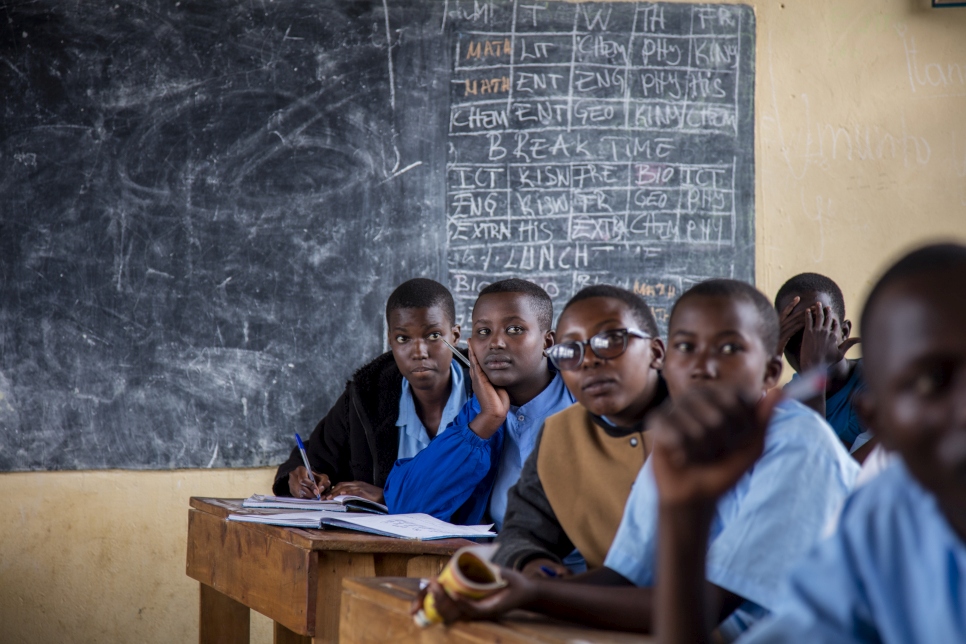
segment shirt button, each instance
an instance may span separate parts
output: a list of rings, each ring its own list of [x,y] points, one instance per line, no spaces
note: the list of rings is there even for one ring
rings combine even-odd
[[[524,415],[520,415],[517,417],[518,421],[522,422],[525,420],[525,416]]]
[[[635,436],[630,439],[630,443],[631,447],[636,447],[638,444],[638,440]]]

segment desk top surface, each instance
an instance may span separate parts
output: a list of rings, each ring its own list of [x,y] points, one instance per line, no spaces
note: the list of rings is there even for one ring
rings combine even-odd
[[[511,612],[497,622],[460,622],[444,628],[457,630],[464,637],[456,639],[478,642],[525,641],[530,642],[571,644],[595,642],[601,644],[650,644],[655,641],[651,636],[629,633],[601,630],[553,619],[527,611],[517,610]],[[409,607],[418,590],[419,579],[384,577],[345,579],[343,585],[345,592],[354,594],[381,607],[398,618],[402,614],[411,623],[409,616]],[[442,629],[444,626],[432,626],[428,629]]]
[[[263,532],[277,538],[309,550],[334,550],[352,552],[449,555],[461,547],[474,543],[464,539],[453,539],[422,541],[399,539],[328,527],[323,530],[284,527],[249,523],[231,522],[236,526],[243,526],[247,529]],[[242,499],[228,499],[197,497],[190,497],[190,505],[192,509],[212,515],[226,521],[229,514],[251,511],[242,507]]]

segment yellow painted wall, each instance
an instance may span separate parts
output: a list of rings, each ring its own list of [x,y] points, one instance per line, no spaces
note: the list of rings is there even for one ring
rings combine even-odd
[[[759,287],[772,294],[786,278],[805,269],[826,273],[841,283],[854,316],[875,275],[900,251],[923,240],[953,236],[966,241],[966,9],[932,10],[925,0],[761,0],[753,3],[758,16],[756,105],[757,119],[757,273]],[[0,639],[4,642],[193,642],[197,632],[197,588],[184,574],[187,503],[189,495],[242,496],[269,488],[270,469],[222,471],[30,473],[0,474]],[[271,641],[266,620],[253,618],[253,641]]]
[[[245,497],[257,491],[268,492],[275,469],[185,470],[162,472],[99,471],[95,472],[15,473],[0,475],[0,643],[106,643],[119,642],[169,644],[198,641],[198,584],[185,575],[188,504],[189,496]],[[270,620],[253,612],[251,641],[266,644],[272,641]]]

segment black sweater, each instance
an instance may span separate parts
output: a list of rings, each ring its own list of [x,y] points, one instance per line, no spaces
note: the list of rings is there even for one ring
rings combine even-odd
[[[399,413],[399,403],[403,378],[390,351],[381,355],[359,369],[347,384],[345,390],[327,414],[316,426],[306,444],[306,451],[314,473],[326,474],[333,484],[348,481],[363,481],[382,488],[397,457],[399,438],[396,423]],[[303,463],[296,447],[288,459],[278,467],[273,488],[274,494],[281,496],[289,496],[288,475]],[[464,382],[469,392],[470,379],[467,373]]]

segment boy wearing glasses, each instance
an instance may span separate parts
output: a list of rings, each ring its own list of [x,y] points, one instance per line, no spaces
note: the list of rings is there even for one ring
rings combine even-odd
[[[481,290],[472,314],[472,332],[469,342],[470,373],[474,394],[451,424],[415,457],[397,460],[386,480],[385,499],[391,513],[421,512],[455,523],[480,524],[487,515],[500,529],[506,509],[507,492],[517,480],[545,418],[571,405],[574,400],[557,371],[551,368],[544,354],[554,344],[552,302],[541,286],[519,279],[507,279],[492,284]]]
[[[596,285],[581,290],[566,305],[557,324],[557,343],[546,352],[578,402],[546,420],[538,443],[526,462],[517,485],[510,489],[506,518],[496,543],[501,544],[494,561],[532,576],[569,576],[568,555],[576,548],[591,569],[601,566],[619,525],[633,481],[650,453],[651,440],[643,425],[644,415],[667,399],[667,389],[659,373],[665,352],[654,317],[644,299],[629,291],[610,285]]]

